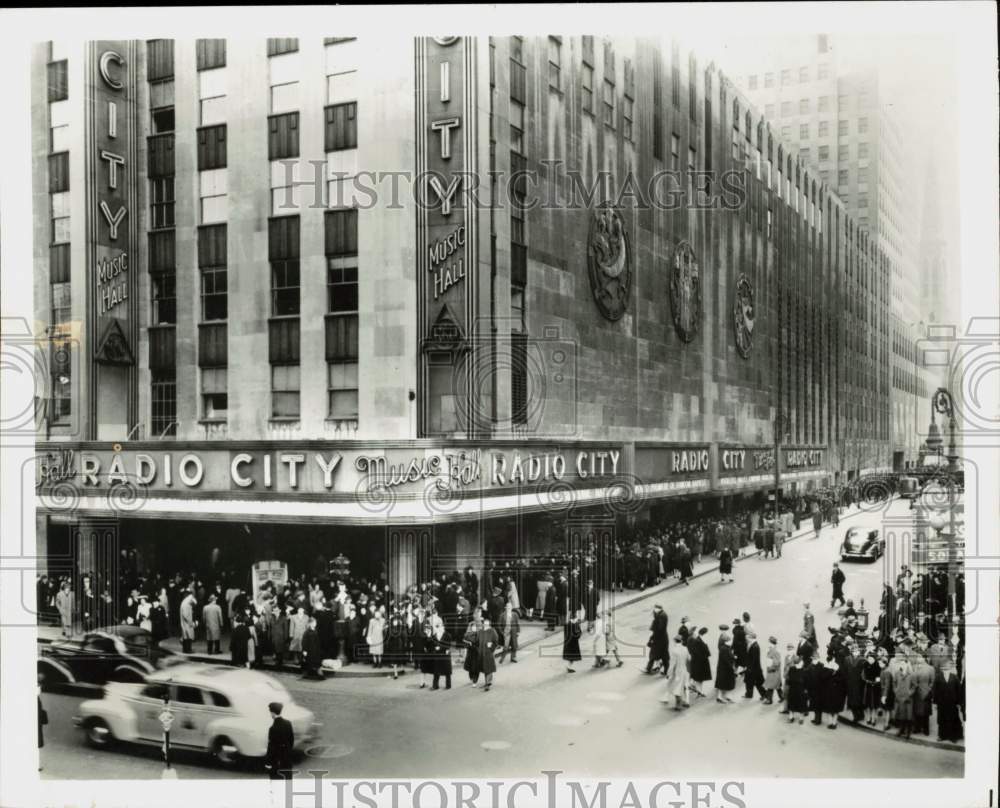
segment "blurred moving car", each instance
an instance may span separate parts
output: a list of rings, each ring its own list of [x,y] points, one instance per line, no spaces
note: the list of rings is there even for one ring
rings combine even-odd
[[[43,688],[61,684],[80,684],[103,685],[109,682],[141,682],[145,676],[181,657],[158,647],[153,641],[151,633],[137,626],[121,625],[108,627],[74,638],[63,638],[39,646],[38,673]]]
[[[166,706],[173,715],[170,733],[170,746],[208,752],[224,765],[233,765],[242,758],[262,757],[266,754],[268,734],[272,721],[268,707],[274,700],[283,704],[282,717],[292,723],[296,751],[317,738],[318,725],[312,712],[295,703],[285,687],[271,676],[242,668],[194,663],[184,663],[150,675],[141,683],[112,683],[105,688],[104,698],[83,701],[73,722],[85,730],[88,741],[95,747],[106,748],[116,741],[160,745],[164,739],[160,716]]]
[[[845,561],[851,559],[868,559],[873,561],[882,556],[885,549],[885,541],[880,528],[868,526],[856,526],[849,528],[846,532],[841,549],[841,560]]]

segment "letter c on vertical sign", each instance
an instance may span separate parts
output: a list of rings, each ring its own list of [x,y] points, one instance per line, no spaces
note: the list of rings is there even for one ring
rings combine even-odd
[[[104,82],[111,88],[117,90],[123,89],[123,83],[119,80],[112,77],[109,71],[109,64],[113,62],[120,66],[125,63],[121,55],[114,51],[106,51],[100,56],[99,67],[99,71]]]

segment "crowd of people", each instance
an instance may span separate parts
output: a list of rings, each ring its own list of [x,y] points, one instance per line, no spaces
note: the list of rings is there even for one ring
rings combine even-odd
[[[668,618],[660,605],[653,607],[646,674],[661,673],[667,680],[667,699],[676,711],[690,707],[691,697],[704,698],[713,684],[717,703],[731,704],[741,676],[745,700],[758,696],[766,705],[777,703],[789,722],[803,724],[811,713],[813,724],[836,729],[840,713],[848,711],[854,721],[884,731],[894,728],[899,736],[932,735],[932,716],[936,716],[936,739],[957,742],[963,739],[965,715],[964,626],[960,618],[963,600],[939,600],[948,583],[940,570],[916,577],[904,566],[894,588],[887,584],[874,625],[867,627],[867,614],[848,598],[838,613],[839,624],[828,627],[829,637],[823,650],[816,629],[816,618],[808,603],[804,604],[802,629],[795,641],[787,643],[782,654],[777,636],[769,636],[764,646],[747,611],[730,623],[719,625],[714,679],[707,636],[710,627],[695,627],[685,616],[671,638]],[[960,575],[957,588],[964,600],[964,586]]]

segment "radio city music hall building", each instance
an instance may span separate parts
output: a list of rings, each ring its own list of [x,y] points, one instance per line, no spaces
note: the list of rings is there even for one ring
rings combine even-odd
[[[95,569],[110,542],[137,549],[145,566],[166,571],[284,559],[296,574],[343,552],[359,574],[385,574],[396,591],[427,573],[563,547],[568,531],[620,531],[648,519],[719,508],[742,495],[765,501],[778,463],[784,490],[842,481],[888,466],[887,311],[891,279],[878,247],[725,76],[677,43],[602,37],[386,37],[374,44],[349,38],[44,42],[33,48],[32,120],[35,308],[47,351],[47,373],[36,382],[46,405],[38,437],[36,530],[43,565]],[[683,204],[649,204],[662,177],[677,178]],[[690,203],[719,197],[724,182],[741,191],[736,205]],[[782,445],[775,456],[774,425],[780,414]]]

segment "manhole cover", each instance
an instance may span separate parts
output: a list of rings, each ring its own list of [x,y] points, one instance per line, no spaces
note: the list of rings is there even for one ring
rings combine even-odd
[[[583,710],[588,713],[594,715],[599,715],[608,714],[611,712],[611,708],[607,705],[595,704],[583,704]]]
[[[485,741],[480,744],[482,748],[488,751],[498,751],[507,749],[511,747],[511,743],[509,742],[498,740],[492,740],[490,741]]]
[[[341,744],[329,744],[327,745],[319,745],[307,748],[305,753],[310,757],[328,759],[339,758],[348,756],[356,750],[352,747]]]
[[[590,700],[601,701],[622,701],[626,698],[621,692],[606,691],[604,692],[596,692],[587,694],[587,698]]]
[[[582,727],[586,722],[586,720],[577,716],[559,716],[550,719],[550,723],[551,723],[557,726],[568,727]]]

